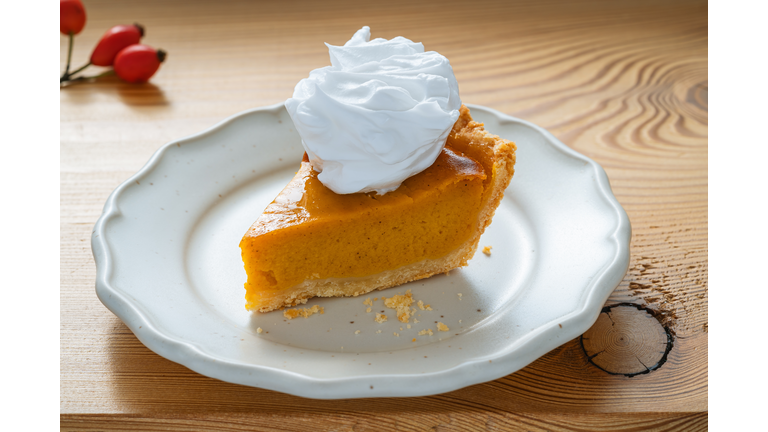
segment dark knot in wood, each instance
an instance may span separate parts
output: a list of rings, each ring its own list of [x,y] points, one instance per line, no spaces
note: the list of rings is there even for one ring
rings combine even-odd
[[[661,324],[655,312],[635,304],[624,303],[604,308],[593,326],[581,336],[582,347],[591,363],[602,370],[611,374],[622,375],[629,377],[647,373],[657,369],[663,365],[673,345],[673,339],[668,329]]]

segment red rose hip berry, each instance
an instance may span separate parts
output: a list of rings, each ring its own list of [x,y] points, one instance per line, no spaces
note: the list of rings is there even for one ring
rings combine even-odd
[[[73,34],[78,34],[84,27],[86,20],[85,8],[80,0],[60,0],[60,29],[61,33],[66,35]]]
[[[166,52],[162,50],[157,50],[146,45],[137,44],[126,47],[117,54],[114,63],[114,69],[116,74],[122,79],[130,83],[144,83],[152,77],[166,57]]]
[[[132,45],[139,44],[141,38],[144,34],[144,28],[137,23],[132,25],[118,25],[113,27],[106,32],[99,41],[91,56],[90,63],[97,66],[112,66],[118,53],[123,49]]]

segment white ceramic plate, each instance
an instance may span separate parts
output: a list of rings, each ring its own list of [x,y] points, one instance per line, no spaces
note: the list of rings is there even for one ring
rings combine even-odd
[[[391,296],[411,288],[415,298],[432,305],[433,311],[420,311],[410,329],[396,320],[388,308],[389,322],[377,324],[362,302],[368,296],[310,300],[306,307],[322,305],[326,314],[287,321],[280,312],[251,314],[244,309],[245,274],[238,245],[241,237],[297,170],[303,152],[298,135],[282,104],[242,112],[200,134],[163,146],[140,171],[111,193],[91,238],[97,268],[96,291],[101,301],[124,322],[148,348],[199,373],[222,380],[312,398],[342,398],[432,395],[499,378],[518,370],[554,348],[582,334],[594,323],[607,297],[624,277],[629,261],[630,224],[625,212],[613,196],[606,176],[601,166],[566,147],[546,130],[481,106],[469,106],[475,119],[484,122],[489,131],[516,142],[518,147],[516,173],[491,224],[479,244],[493,246],[491,257],[479,252],[466,268],[373,294],[369,297]],[[436,332],[436,320],[448,325],[450,332]],[[433,328],[434,336],[417,336],[419,330]],[[380,299],[374,303],[374,311],[385,310]]]

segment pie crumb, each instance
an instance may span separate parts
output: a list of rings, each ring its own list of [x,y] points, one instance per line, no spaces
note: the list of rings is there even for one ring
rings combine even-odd
[[[382,323],[387,321],[387,316],[383,314],[376,313],[376,316],[375,321],[379,323]]]
[[[491,254],[491,252],[492,246],[485,246],[482,251],[482,252],[488,256],[492,255]]]
[[[416,342],[416,338],[414,338],[413,337],[412,342]]]
[[[262,328],[260,327],[257,328],[257,333],[260,334],[263,332]]]
[[[370,308],[369,306],[366,310],[366,313],[370,313],[372,310],[371,306]]]
[[[427,335],[431,336],[433,335],[433,331],[430,329],[424,329],[417,334],[420,335]]]
[[[420,300],[417,302],[417,306],[418,306],[420,310],[425,310],[424,304],[422,300]]]
[[[361,331],[360,330],[356,330],[355,333],[355,334],[359,334]]]
[[[438,330],[441,331],[446,332],[450,330],[446,325],[441,322],[438,322],[437,325]]]
[[[414,323],[419,323],[418,319],[414,318]]]
[[[460,301],[461,299],[462,301],[462,293],[458,293],[457,295]]]
[[[372,306],[372,302],[370,297],[366,298],[363,302],[364,305],[367,305]]]
[[[289,319],[293,319],[299,316],[306,318],[316,313],[324,314],[324,308],[316,305],[310,308],[294,309],[286,309],[283,313],[284,317]]]
[[[426,306],[425,304],[425,310],[431,311],[433,310],[428,303]]]
[[[385,300],[384,301],[386,307],[397,310],[397,317],[400,322],[408,323],[411,315],[411,311],[410,307],[413,302],[413,298],[410,289],[403,295],[396,295]]]
[[[394,336],[399,337],[399,334],[397,332],[393,332]]]

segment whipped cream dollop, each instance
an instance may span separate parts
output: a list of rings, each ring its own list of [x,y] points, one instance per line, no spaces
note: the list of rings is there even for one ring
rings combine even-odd
[[[379,195],[394,190],[406,179],[428,168],[435,160],[444,146],[449,132],[459,116],[460,101],[457,81],[447,58],[435,52],[425,52],[423,45],[402,37],[370,40],[370,28],[366,26],[356,32],[344,46],[328,46],[332,65],[314,70],[295,87],[293,97],[286,101],[285,105],[299,133],[313,168],[324,185],[339,194],[376,191]]]

